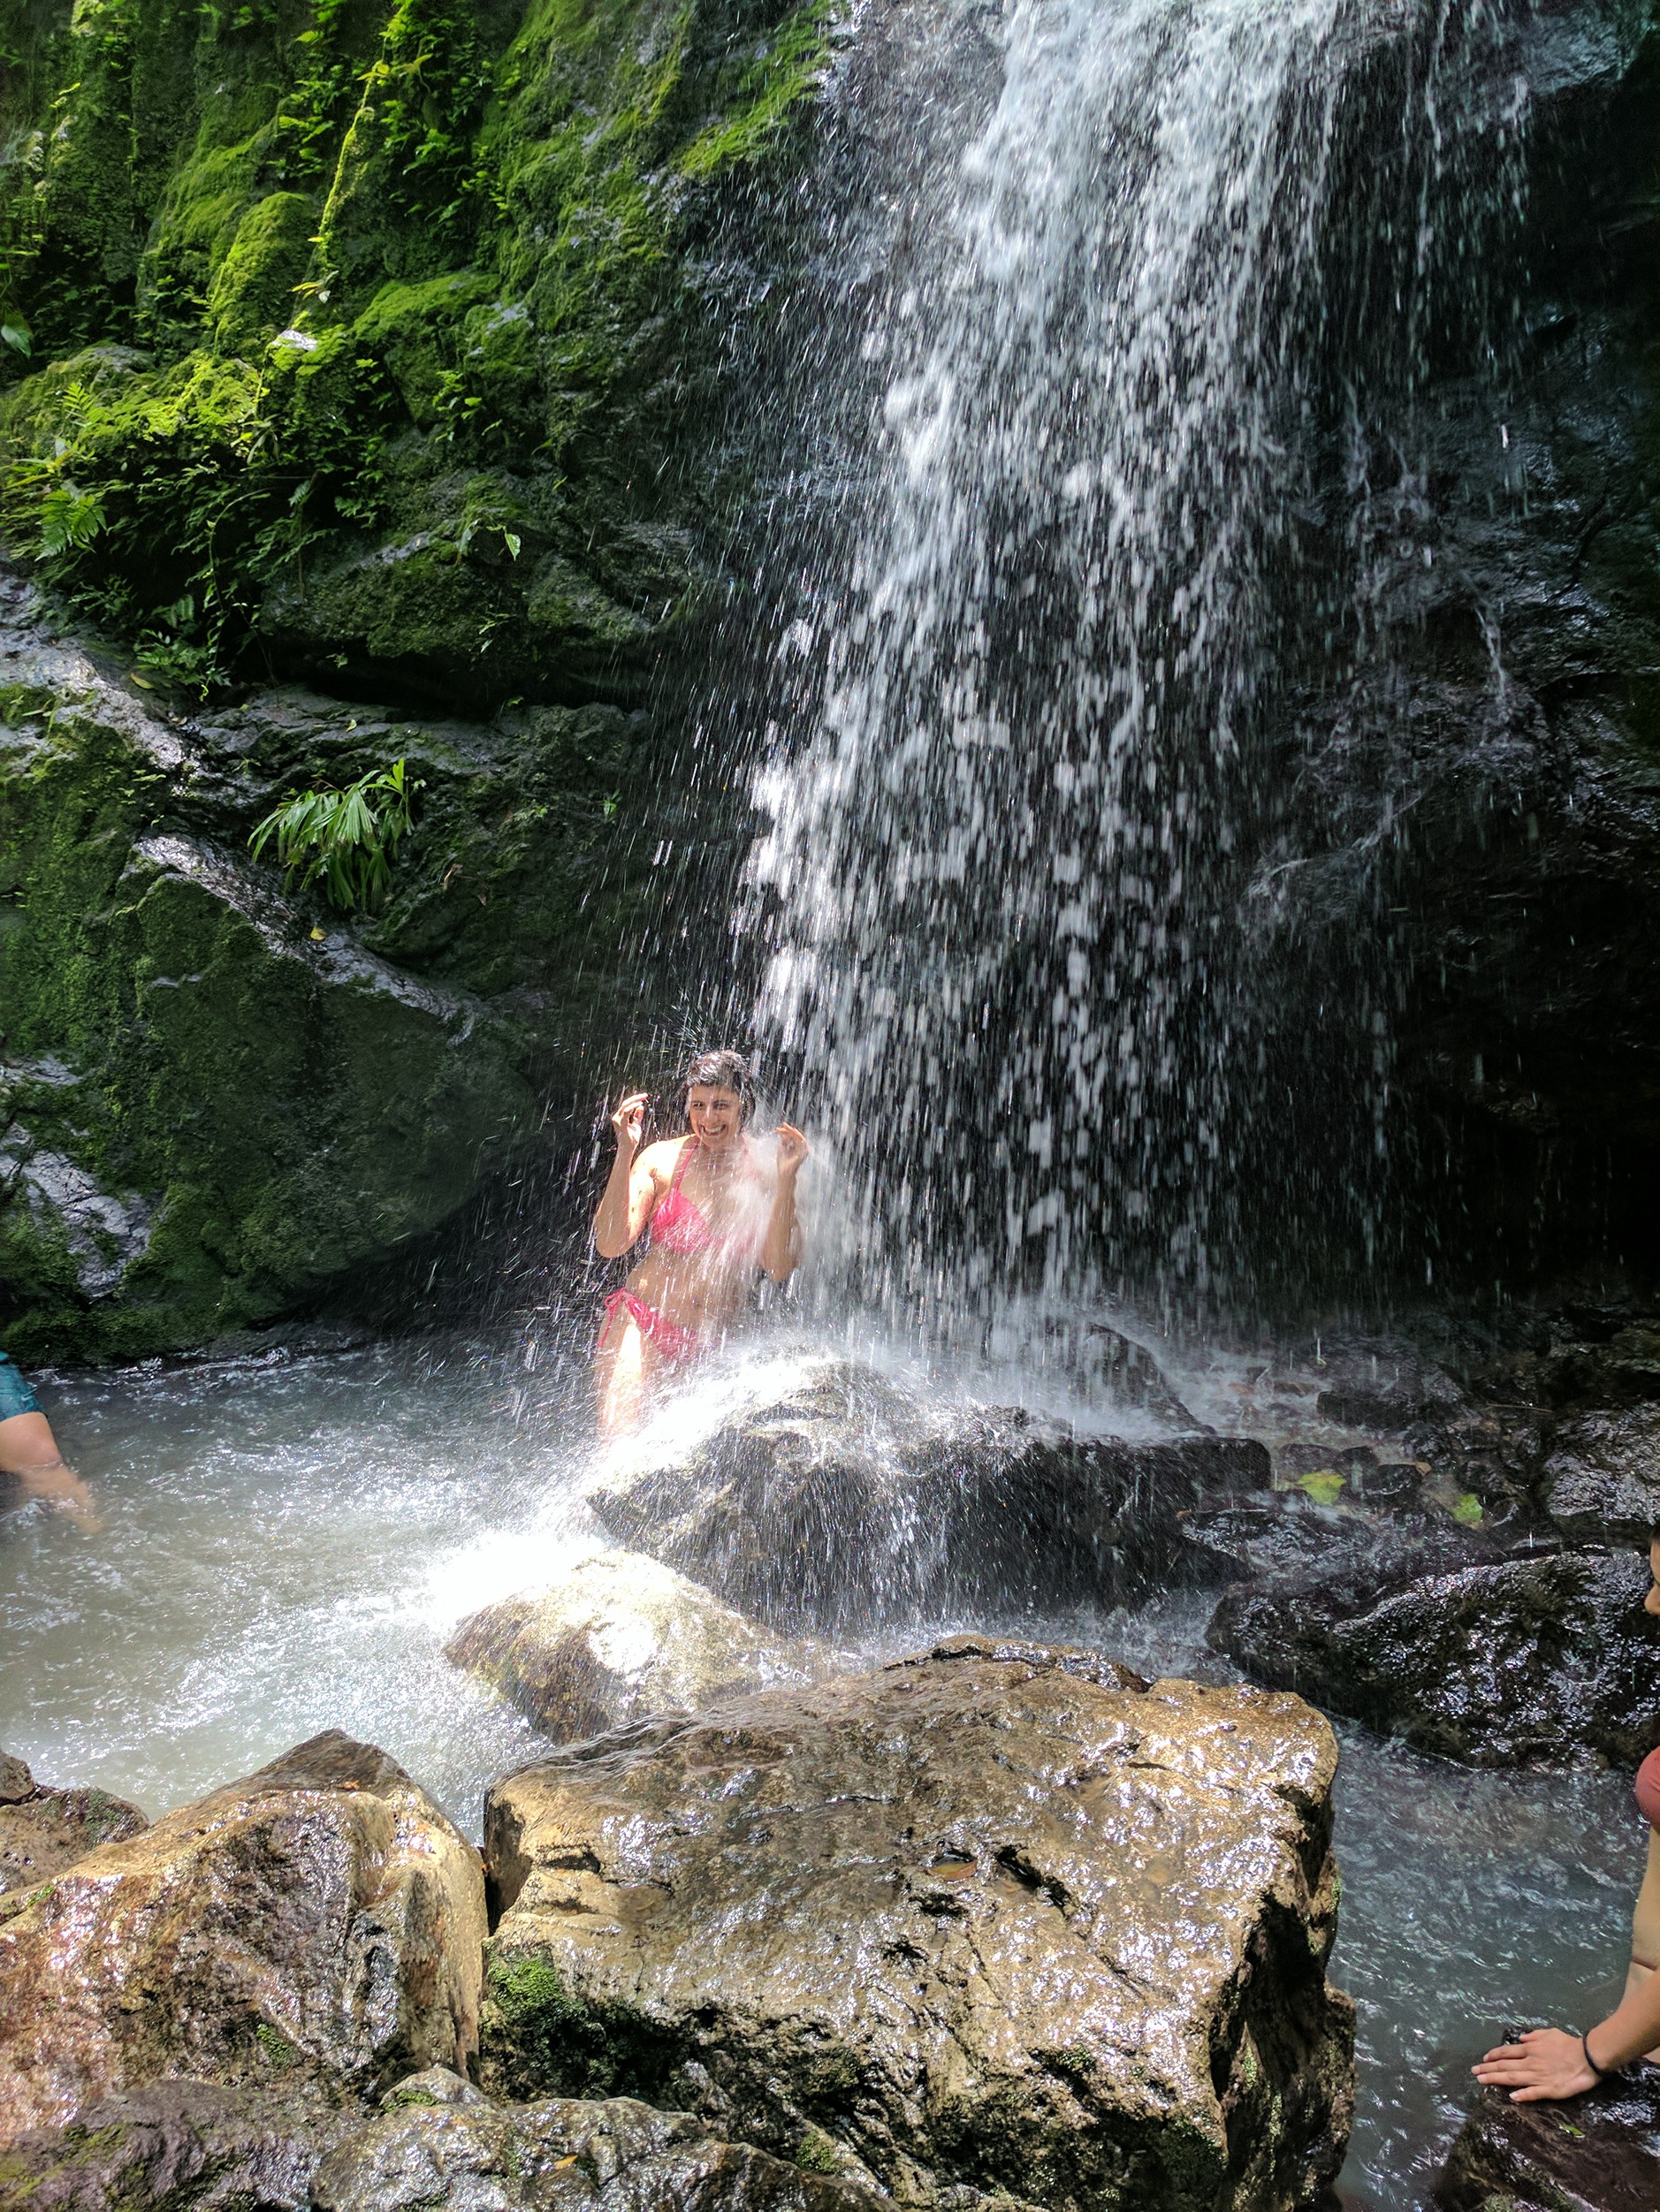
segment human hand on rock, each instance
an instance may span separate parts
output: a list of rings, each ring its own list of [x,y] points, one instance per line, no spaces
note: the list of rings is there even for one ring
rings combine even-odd
[[[792,1125],[780,1124],[777,1129],[777,1171],[781,1181],[793,1181],[800,1167],[810,1155],[810,1147],[803,1134]]]
[[[648,1093],[634,1093],[625,1097],[610,1119],[620,1149],[626,1144],[629,1150],[637,1150],[642,1138]]]
[[[1517,2041],[1490,2049],[1471,2071],[1485,2085],[1510,2092],[1511,2102],[1526,2102],[1557,2100],[1579,2095],[1595,2087],[1599,2077],[1588,2061],[1581,2039],[1556,2029],[1537,2029],[1524,2033]]]

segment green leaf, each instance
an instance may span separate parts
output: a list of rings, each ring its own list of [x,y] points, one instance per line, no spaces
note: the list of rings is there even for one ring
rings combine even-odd
[[[27,357],[32,356],[32,335],[27,324],[19,317],[0,323],[0,340],[13,350]]]

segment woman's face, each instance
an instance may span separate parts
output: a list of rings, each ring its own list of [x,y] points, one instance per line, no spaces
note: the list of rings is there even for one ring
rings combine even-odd
[[[717,1084],[694,1084],[689,1089],[687,1107],[689,1128],[701,1144],[716,1151],[736,1141],[742,1130],[742,1102],[737,1092]]]
[[[1645,1609],[1651,1614],[1660,1615],[1660,1540],[1651,1546],[1649,1554],[1652,1579],[1651,1585],[1645,1597]]]

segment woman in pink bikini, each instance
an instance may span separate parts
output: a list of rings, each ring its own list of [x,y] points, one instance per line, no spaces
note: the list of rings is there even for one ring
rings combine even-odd
[[[1660,1749],[1645,1759],[1635,1779],[1638,1806],[1650,1827],[1645,1876],[1633,1913],[1632,1954],[1624,1997],[1613,2012],[1580,2036],[1558,2029],[1534,2029],[1516,2042],[1490,2050],[1473,2071],[1484,2084],[1509,2090],[1512,2102],[1526,2102],[1570,2098],[1593,2087],[1599,2079],[1643,2056],[1660,2062]],[[1647,1611],[1660,1615],[1660,1528],[1652,1530],[1649,1558],[1653,1584],[1644,1600]]]
[[[637,1428],[648,1393],[661,1367],[689,1360],[718,1337],[739,1308],[745,1288],[758,1266],[773,1282],[785,1282],[798,1263],[801,1241],[796,1210],[796,1181],[810,1150],[801,1131],[788,1124],[779,1126],[775,1163],[759,1158],[745,1129],[754,1104],[749,1065],[735,1051],[711,1051],[690,1062],[682,1089],[689,1134],[640,1148],[647,1094],[627,1096],[612,1117],[618,1151],[592,1227],[597,1250],[608,1259],[628,1252],[649,1228],[650,1246],[622,1287],[607,1299],[596,1354],[600,1432],[609,1439]]]

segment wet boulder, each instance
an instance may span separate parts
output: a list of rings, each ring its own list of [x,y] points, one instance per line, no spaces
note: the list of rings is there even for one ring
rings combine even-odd
[[[321,2083],[362,2091],[430,2062],[465,2065],[476,2040],[484,1903],[479,1856],[402,1769],[380,1751],[331,1730],[126,1840],[101,1844],[0,1917],[0,2142],[27,2129],[68,2122],[96,2098],[162,2077],[182,2074],[230,2086]]]
[[[1404,1509],[1378,1505],[1365,1493],[1328,1500],[1315,1486],[1323,1478],[1318,1474],[1307,1478],[1310,1487],[1254,1494],[1200,1507],[1182,1516],[1182,1537],[1209,1565],[1208,1580],[1230,1579],[1281,1585],[1357,1575],[1372,1578],[1446,1571],[1503,1554],[1490,1537],[1440,1512],[1418,1510],[1415,1493],[1408,1490]]]
[[[124,1840],[141,1833],[148,1825],[147,1816],[133,1804],[95,1789],[59,1789],[36,1783],[22,1760],[0,1752],[0,1897],[36,1888],[100,1843]]]
[[[1300,1584],[1237,1586],[1226,1593],[1207,1630],[1207,1640],[1257,1681],[1298,1693],[1429,1752],[1472,1765],[1569,1767],[1604,1761],[1633,1769],[1660,1736],[1654,1687],[1660,1676],[1660,1621],[1642,1611],[1648,1564],[1638,1554],[1543,1552],[1423,1573],[1363,1566]]]
[[[1557,1433],[1554,1449],[1544,1468],[1545,1509],[1552,1523],[1572,1542],[1647,1547],[1650,1530],[1660,1522],[1660,1405],[1647,1404],[1618,1410],[1588,1413],[1564,1422]]]
[[[1484,2090],[1454,2144],[1433,2200],[1442,2212],[1654,2212],[1660,2180],[1660,2068],[1644,2064],[1568,2102],[1518,2105],[1498,2092]]]
[[[1008,2203],[1141,2212],[1150,2205],[1267,2212],[1313,2201],[1340,2165],[1352,2099],[1352,2008],[1325,1978],[1337,1893],[1329,1843],[1336,1746],[1328,1724],[1300,1700],[1245,1687],[1152,1684],[1093,1653],[963,1635],[872,1674],[744,1698],[697,1722],[658,1721],[559,1753],[494,1786],[486,1801],[486,1856],[505,1908],[490,1950],[480,2056],[485,2087],[507,2095],[626,2094],[691,2106],[728,2131],[797,2164],[868,2173],[902,2203],[919,2208]]]
[[[743,2144],[727,2141],[690,2114],[651,2109],[635,2100],[621,2098],[596,2102],[555,2099],[501,2108],[481,2101],[425,2106],[408,2101],[339,2144],[321,2162],[311,2187],[316,2212],[430,2212],[435,2206],[505,2212],[877,2212],[882,2200],[855,2182],[808,2170]]]
[[[362,2113],[278,2092],[240,2090],[187,2079],[171,2079],[102,2099],[67,2126],[29,2130],[0,2150],[0,2212],[184,2212],[187,2207],[215,2212],[301,2212],[311,2203],[311,2179],[329,2144],[363,2121]]]
[[[788,1630],[878,1618],[912,1619],[950,1608],[993,1609],[1124,1601],[1198,1567],[1198,1555],[1182,1541],[1180,1516],[1205,1501],[1267,1489],[1272,1477],[1268,1451],[1254,1440],[1200,1434],[1153,1441],[1082,1433],[1017,1408],[924,1408],[880,1375],[845,1361],[807,1362],[777,1391],[734,1406],[709,1433],[665,1446],[653,1440],[611,1464],[586,1494],[609,1533],[712,1589],[730,1605]]]
[[[682,1575],[636,1552],[597,1549],[574,1561],[557,1582],[543,1590],[514,1595],[462,1621],[446,1647],[446,1656],[496,1686],[543,1733],[559,1742],[590,1736],[652,1713],[697,1710],[770,1683],[807,1679],[806,1647],[785,1645]]]

